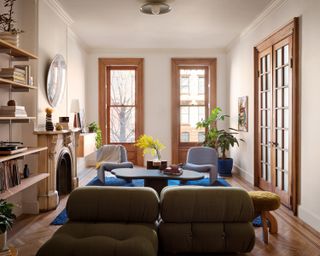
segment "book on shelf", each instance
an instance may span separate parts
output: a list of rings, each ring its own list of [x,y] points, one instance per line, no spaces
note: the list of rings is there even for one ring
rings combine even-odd
[[[25,106],[0,106],[0,110],[13,110],[11,111],[20,110],[25,110]]]
[[[3,162],[0,163],[0,191],[2,192],[9,189],[10,188],[18,185],[21,184],[21,180],[20,176],[21,170],[21,163],[19,163],[20,159],[14,159],[16,160],[11,160]]]
[[[10,80],[19,83],[26,84],[30,85],[31,80],[33,80],[30,77],[30,72],[31,68],[30,65],[17,65],[12,68],[2,68],[0,72],[0,77],[4,79]]]

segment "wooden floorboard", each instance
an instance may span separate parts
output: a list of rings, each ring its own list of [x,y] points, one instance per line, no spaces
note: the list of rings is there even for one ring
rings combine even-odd
[[[320,234],[313,229],[298,218],[293,215],[286,207],[282,206],[273,213],[277,219],[279,227],[278,234],[269,236],[269,245],[264,245],[262,238],[262,228],[255,228],[256,238],[255,247],[251,253],[237,255],[256,256],[320,256]],[[37,215],[23,215],[19,217],[15,223],[13,229],[8,233],[9,241],[9,245],[14,246],[19,249],[19,256],[27,256],[35,255],[37,251],[43,243],[47,241],[60,226],[49,225],[59,213],[64,209],[68,196],[64,196],[61,200],[57,209],[55,210]],[[96,170],[92,168],[88,169],[79,170],[78,175],[80,179],[79,182],[80,186],[84,186],[96,176]],[[241,187],[247,190],[258,190],[247,182],[236,176],[226,179],[233,187]]]

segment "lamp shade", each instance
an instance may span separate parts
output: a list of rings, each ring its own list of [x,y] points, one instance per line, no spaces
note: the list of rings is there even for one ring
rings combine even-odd
[[[70,108],[70,112],[75,113],[79,113],[80,111],[80,106],[79,99],[72,99]]]

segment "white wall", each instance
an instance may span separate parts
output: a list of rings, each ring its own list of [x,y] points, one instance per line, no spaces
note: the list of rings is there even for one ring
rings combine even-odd
[[[73,114],[69,112],[72,99],[79,99],[81,109],[85,109],[85,63],[86,53],[85,48],[81,43],[77,36],[73,33],[68,24],[50,4],[50,0],[38,1],[38,24],[39,28],[38,39],[39,50],[38,54],[39,58],[38,71],[38,84],[39,88],[38,93],[38,122],[39,128],[43,128],[45,123],[45,108],[50,106],[46,97],[46,82],[48,69],[52,60],[56,54],[60,54],[64,56],[67,64],[67,77],[65,93],[59,105],[54,108],[53,117],[53,123],[58,122],[59,116],[70,116],[70,126],[72,126],[73,118]]]
[[[216,51],[212,49],[197,50],[163,49],[144,50],[124,49],[119,50],[113,49],[109,50],[97,50],[89,54],[87,65],[87,72],[86,103],[87,101],[86,114],[88,123],[94,121],[98,121],[98,57],[129,57],[144,58],[144,121],[144,132],[147,134],[159,139],[166,147],[162,153],[163,159],[171,160],[171,58],[176,57],[217,57],[217,101],[217,105],[228,112],[226,78],[226,66],[225,53],[221,51]]]
[[[320,138],[317,134],[317,130],[320,125],[320,115],[316,112],[320,107],[319,97],[320,93],[319,79],[320,55],[318,48],[320,44],[320,35],[319,31],[320,21],[320,0],[288,0],[279,8],[275,10],[270,14],[257,26],[242,37],[232,46],[228,56],[228,79],[230,99],[231,126],[236,126],[237,118],[237,105],[238,97],[248,95],[249,97],[249,133],[241,133],[242,138],[246,139],[246,143],[241,145],[239,149],[234,149],[232,153],[235,163],[240,169],[243,176],[253,184],[253,171],[254,165],[253,161],[254,151],[254,114],[253,47],[260,42],[274,31],[287,23],[295,17],[300,17],[301,67],[301,155],[300,194],[301,200],[298,210],[298,216],[320,232],[320,205],[318,197],[320,193],[320,185],[319,187],[320,174],[318,166]]]

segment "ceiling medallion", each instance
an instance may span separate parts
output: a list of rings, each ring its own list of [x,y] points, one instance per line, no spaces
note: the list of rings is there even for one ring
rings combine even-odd
[[[140,11],[145,14],[154,15],[159,15],[164,14],[170,12],[172,8],[167,4],[162,2],[163,3],[159,2],[155,3],[156,2],[148,2],[141,6]]]

